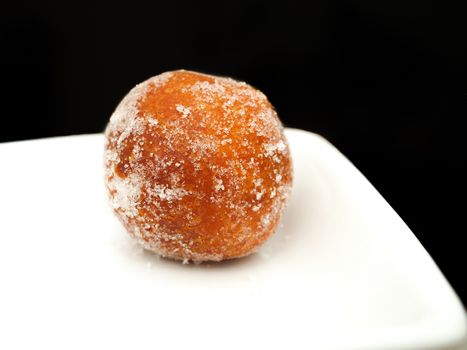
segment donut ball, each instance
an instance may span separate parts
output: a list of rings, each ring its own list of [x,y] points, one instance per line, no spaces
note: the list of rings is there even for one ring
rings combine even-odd
[[[162,256],[187,262],[218,261],[246,256],[256,250],[276,229],[290,192],[292,180],[292,167],[288,144],[283,132],[283,127],[274,109],[263,93],[245,83],[226,78],[181,70],[160,74],[134,87],[120,103],[111,117],[105,132],[105,181],[112,208],[130,235],[144,247]]]

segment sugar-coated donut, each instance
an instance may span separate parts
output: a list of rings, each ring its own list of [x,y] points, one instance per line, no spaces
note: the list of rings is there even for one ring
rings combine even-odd
[[[117,107],[105,131],[105,180],[112,208],[131,236],[146,248],[163,256],[188,262],[217,261],[245,256],[256,250],[276,229],[291,188],[292,178],[292,165],[288,146],[279,117],[264,94],[245,83],[226,78],[181,70],[161,74],[149,79],[133,88]]]

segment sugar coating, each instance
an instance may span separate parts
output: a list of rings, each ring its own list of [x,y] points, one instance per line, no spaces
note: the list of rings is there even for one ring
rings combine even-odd
[[[274,232],[287,201],[292,182],[292,166],[288,146],[279,117],[263,93],[244,83],[230,79],[181,70],[162,74],[149,79],[133,88],[117,107],[106,129],[105,162],[106,184],[112,208],[131,236],[146,248],[163,256],[188,262],[217,261],[244,256],[253,252]]]

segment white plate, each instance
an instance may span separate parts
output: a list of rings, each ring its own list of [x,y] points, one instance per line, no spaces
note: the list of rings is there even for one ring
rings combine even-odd
[[[259,252],[248,258],[225,263],[204,265],[185,265],[161,259],[135,246],[112,214],[107,204],[102,178],[103,135],[78,136],[5,144],[0,145],[0,349],[149,349],[322,349],[461,349],[466,332],[465,314],[458,299],[432,260],[405,224],[357,169],[329,143],[317,135],[289,128],[287,132],[294,158],[295,180],[292,198],[278,232]]]

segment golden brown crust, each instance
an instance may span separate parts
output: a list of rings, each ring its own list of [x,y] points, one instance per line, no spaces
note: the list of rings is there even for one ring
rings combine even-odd
[[[164,256],[187,261],[223,260],[247,255],[267,239],[276,228],[291,186],[292,172],[289,150],[282,126],[273,108],[263,94],[249,85],[232,80],[186,71],[167,72],[150,79],[135,87],[117,107],[106,130],[106,154],[105,159],[107,187],[114,210],[131,235],[146,247]]]

